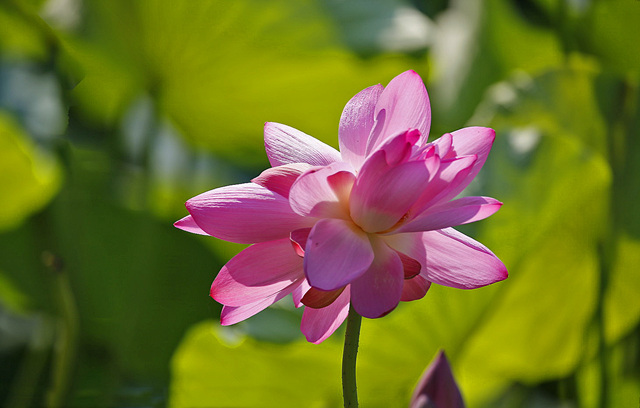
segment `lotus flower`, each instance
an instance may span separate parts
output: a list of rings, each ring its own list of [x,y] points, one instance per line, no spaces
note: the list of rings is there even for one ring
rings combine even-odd
[[[363,317],[378,318],[392,311],[400,302],[421,299],[432,283],[463,289],[477,288],[505,279],[508,273],[502,262],[486,247],[450,227],[487,218],[500,208],[501,203],[489,197],[457,197],[479,172],[487,157],[496,134],[490,128],[472,127],[448,133],[430,143],[426,142],[430,126],[430,107],[427,92],[419,75],[411,70],[393,78],[386,88],[376,85],[365,89],[353,97],[344,108],[339,127],[339,151],[294,128],[276,123],[266,123],[264,133],[266,152],[272,166],[249,183],[222,187],[201,194],[187,201],[188,216],[176,222],[175,226],[184,230],[250,246],[229,261],[218,274],[211,287],[211,296],[223,306],[221,324],[228,325],[244,320],[291,293],[296,307],[304,306],[301,329],[309,342],[320,343],[332,334],[346,318],[350,306]]]
[[[465,408],[462,396],[454,378],[451,368],[444,352],[440,351],[424,372],[412,396],[409,408]]]

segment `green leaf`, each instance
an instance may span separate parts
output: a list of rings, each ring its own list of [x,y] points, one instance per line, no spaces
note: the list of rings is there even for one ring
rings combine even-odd
[[[73,94],[87,114],[99,121],[117,121],[137,93],[151,92],[163,113],[173,120],[180,131],[192,143],[247,166],[265,162],[262,129],[266,121],[282,122],[298,128],[333,145],[337,144],[337,126],[342,108],[351,96],[367,86],[387,81],[404,70],[415,67],[422,62],[398,56],[370,59],[365,66],[358,57],[344,49],[336,37],[333,23],[323,10],[320,1],[279,0],[267,2],[256,0],[220,1],[144,1],[132,2],[120,0],[107,3],[89,2],[86,11],[92,23],[84,37],[67,37],[66,44],[69,51],[84,69],[86,75]]]
[[[300,341],[287,345],[281,345],[259,342],[250,338],[228,339],[232,332],[216,328],[219,323],[212,321],[203,321],[189,330],[175,354],[172,363],[172,379],[169,406],[174,408],[223,406],[228,407],[272,407],[301,406],[315,408],[339,406],[341,401],[340,370],[341,346],[337,343],[328,340],[319,346]]]
[[[43,208],[55,195],[59,190],[62,177],[62,172],[57,162],[34,145],[19,127],[9,116],[0,111],[0,190],[4,196],[0,203],[0,231],[18,226],[24,219]]]
[[[583,39],[585,51],[596,55],[606,69],[624,75],[637,75],[640,71],[640,45],[637,40],[640,36],[640,27],[637,23],[640,19],[640,8],[636,1],[616,0],[607,1],[593,1],[584,19],[579,28],[579,33]]]
[[[23,58],[46,59],[46,47],[43,40],[42,33],[38,32],[38,28],[33,24],[34,18],[38,18],[28,5],[11,2],[4,2],[0,7],[0,51],[2,51],[4,57],[9,56]]]

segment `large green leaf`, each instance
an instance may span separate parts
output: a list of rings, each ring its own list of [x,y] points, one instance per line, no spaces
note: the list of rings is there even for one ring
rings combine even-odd
[[[286,345],[280,345],[258,342],[249,338],[229,339],[231,332],[216,328],[218,322],[205,321],[190,329],[174,356],[172,364],[173,380],[171,385],[169,406],[174,408],[223,406],[228,407],[275,407],[301,406],[315,408],[339,406],[341,399],[339,372],[340,368],[341,348],[339,343],[328,341],[318,346],[301,341]]]
[[[338,120],[343,106],[350,97],[361,89],[379,82],[386,82],[403,70],[420,67],[422,61],[396,56],[371,59],[365,64],[340,44],[331,21],[318,1],[281,0],[266,2],[257,0],[221,1],[145,1],[132,2],[120,0],[109,2],[88,2],[86,9],[90,23],[84,37],[66,37],[67,49],[85,70],[85,76],[73,93],[86,113],[103,121],[117,120],[136,94],[144,91],[152,94],[163,112],[174,120],[181,133],[193,143],[245,165],[265,161],[262,146],[262,126],[267,120],[286,123],[335,145]]]
[[[596,55],[606,69],[621,74],[639,75],[640,71],[640,45],[636,39],[640,36],[640,27],[637,23],[640,19],[640,8],[636,2],[621,0],[610,0],[608,1],[594,1],[589,3],[593,4],[588,10],[584,19],[579,27],[579,31],[585,43],[585,51]]]

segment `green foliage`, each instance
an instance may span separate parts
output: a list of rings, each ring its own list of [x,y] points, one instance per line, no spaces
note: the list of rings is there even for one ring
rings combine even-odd
[[[62,173],[60,167],[54,158],[37,148],[14,121],[5,113],[0,111],[0,190],[3,194],[3,198],[0,202],[0,231],[15,227],[25,219],[45,206],[58,191],[62,180]]]
[[[171,398],[168,404],[173,407],[206,407],[213,406],[240,407],[252,406],[277,407],[301,405],[320,408],[337,406],[341,402],[339,373],[340,368],[341,346],[340,342],[329,341],[314,347],[303,341],[283,345],[258,342],[250,338],[234,338],[233,332],[217,328],[217,321],[204,321],[190,329],[174,356],[172,367],[175,376],[171,386]]]
[[[496,197],[505,204],[491,219],[463,228],[490,248],[508,265],[509,280],[471,292],[434,286],[422,301],[403,304],[386,318],[363,321],[358,367],[359,397],[364,407],[405,407],[418,378],[440,347],[445,349],[469,407],[523,407],[546,406],[611,407],[636,405],[640,387],[638,331],[640,327],[640,214],[637,210],[640,170],[639,4],[631,0],[569,2],[488,0],[481,2],[438,2],[436,6],[392,0],[385,2],[218,0],[153,0],[69,1],[59,10],[55,1],[8,0],[0,4],[0,314],[10,316],[0,327],[0,405],[41,406],[50,392],[63,396],[65,406],[279,407],[284,406],[334,407],[340,405],[341,332],[319,346],[305,343],[298,330],[300,311],[285,307],[268,310],[233,328],[216,328],[220,307],[206,295],[217,270],[243,247],[173,229],[171,223],[186,214],[184,200],[204,190],[251,179],[266,166],[261,129],[265,121],[285,122],[336,147],[338,118],[345,103],[356,91],[413,68],[425,77],[434,108],[432,138],[469,124],[496,128],[497,139],[483,171],[468,192]],[[15,73],[28,72],[55,82],[56,88],[14,86]],[[394,48],[382,39],[423,30],[428,33],[416,43],[398,41]],[[51,388],[59,366],[67,366],[70,383]],[[58,350],[64,342],[79,346],[66,355]],[[61,294],[60,281],[70,282],[70,293]],[[71,294],[65,309],[59,298]],[[420,14],[422,23],[404,18]]]

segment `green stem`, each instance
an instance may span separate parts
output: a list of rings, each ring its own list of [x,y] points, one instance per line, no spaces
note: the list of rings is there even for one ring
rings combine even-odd
[[[361,323],[361,316],[350,306],[347,322],[343,354],[342,369],[342,379],[344,408],[358,408],[356,376],[356,362],[359,342],[359,338]]]

